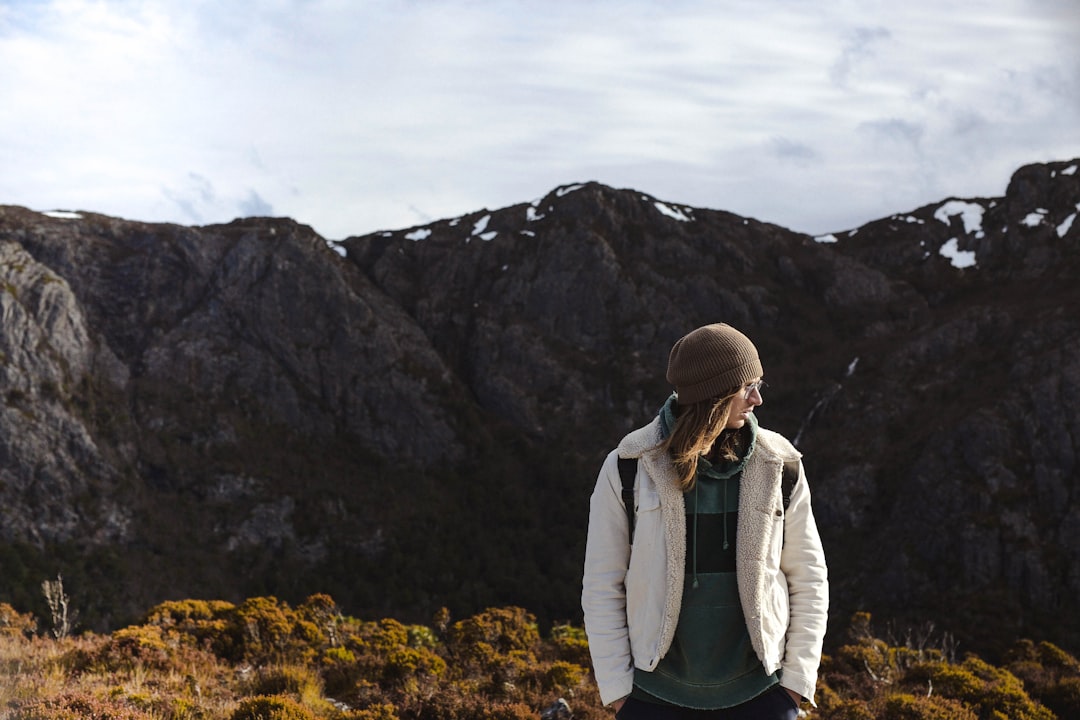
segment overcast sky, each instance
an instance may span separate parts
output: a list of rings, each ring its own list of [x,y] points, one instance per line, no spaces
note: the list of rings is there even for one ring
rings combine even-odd
[[[82,209],[131,219],[201,225],[252,215],[290,216],[334,240],[534,200],[560,185],[590,180],[642,191],[671,202],[730,211],[815,235],[844,229],[949,197],[1001,196],[1013,171],[1025,163],[1080,158],[1080,2],[1076,0],[516,0],[96,0],[0,0],[0,202],[41,210]]]

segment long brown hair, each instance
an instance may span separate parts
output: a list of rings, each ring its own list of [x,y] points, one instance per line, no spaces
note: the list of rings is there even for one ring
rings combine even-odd
[[[730,415],[731,401],[738,393],[741,388],[734,388],[716,397],[710,398],[685,406],[676,406],[676,420],[671,432],[661,445],[671,456],[678,475],[678,484],[684,492],[692,489],[696,480],[697,463],[700,456],[709,452],[726,427]],[[735,445],[736,433],[729,433],[718,448],[723,459],[734,461],[738,459]]]

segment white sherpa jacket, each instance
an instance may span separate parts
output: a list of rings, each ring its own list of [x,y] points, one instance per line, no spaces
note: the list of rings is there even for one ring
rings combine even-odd
[[[582,607],[596,679],[604,705],[624,697],[632,692],[634,667],[651,672],[670,648],[679,616],[683,591],[686,548],[685,502],[670,455],[657,448],[662,439],[659,419],[627,435],[605,460],[592,495],[583,580]],[[738,512],[736,573],[741,602],[753,647],[768,674],[781,669],[781,685],[813,701],[827,619],[828,585],[824,554],[811,507],[810,493],[802,467],[785,516],[781,494],[783,461],[801,456],[781,434],[758,428],[755,451],[742,471]],[[628,543],[628,526],[617,463],[619,457],[639,459],[635,484],[637,511],[632,553]]]

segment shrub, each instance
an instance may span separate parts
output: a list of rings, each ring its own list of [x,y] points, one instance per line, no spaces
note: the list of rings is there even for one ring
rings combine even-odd
[[[980,720],[978,715],[958,701],[946,698],[918,696],[907,694],[894,694],[885,698],[881,704],[881,710],[875,715],[882,720]]]
[[[1039,705],[1029,697],[1019,679],[1006,670],[994,667],[975,656],[968,656],[959,666],[942,663],[925,664],[914,668],[906,680],[926,687],[928,683],[932,685],[934,693],[959,700],[976,710],[981,718],[995,718],[997,713],[1010,720],[1054,720],[1054,715],[1046,708]]]
[[[239,639],[232,629],[230,621],[235,609],[234,604],[223,601],[189,600],[163,602],[149,611],[143,621],[144,624],[157,626],[167,631],[172,631],[189,640],[192,644],[209,649],[221,658],[231,659],[236,656]]]
[[[583,666],[589,666],[591,662],[588,642],[584,629],[566,624],[552,626],[551,639],[557,651],[559,658]]]
[[[456,693],[444,693],[432,698],[417,709],[415,715],[409,715],[417,720],[535,720],[537,714],[526,705],[516,702],[498,702],[482,696]]]
[[[293,622],[287,607],[273,597],[257,597],[248,599],[235,609],[233,621],[242,638],[243,655],[246,660],[258,663],[284,659],[293,629]]]
[[[871,710],[866,702],[855,699],[847,699],[843,700],[837,699],[837,703],[828,707],[820,706],[821,716],[829,720],[880,720]]]
[[[167,717],[171,720],[208,720],[209,716],[207,712],[197,704],[184,698],[176,697],[171,699],[171,703],[167,710]]]
[[[267,696],[263,695],[243,699],[230,716],[230,720],[316,720],[314,715],[307,709],[297,702],[287,697],[278,695]]]
[[[143,620],[143,624],[152,624],[164,627],[174,627],[184,632],[188,632],[203,623],[220,619],[236,607],[231,603],[224,601],[186,599],[186,600],[164,602],[149,610]]]
[[[322,683],[316,671],[310,667],[295,665],[276,666],[260,669],[251,681],[249,692],[253,695],[285,695],[294,696],[303,701],[309,701],[321,699],[322,695]]]
[[[448,630],[446,646],[448,654],[454,659],[454,670],[457,677],[480,677],[488,680],[484,688],[497,689],[515,681],[538,662],[533,648],[538,644],[539,636],[534,617],[521,608],[511,607],[489,609],[471,618],[457,622]]]
[[[268,663],[292,661],[305,662],[312,660],[322,646],[338,643],[341,616],[331,598],[325,595],[313,595],[295,610],[273,596],[248,598],[239,607],[223,601],[185,600],[162,603],[151,610],[144,619],[146,623],[190,637],[194,644],[207,647],[221,658],[233,662],[247,661],[257,665]]]
[[[151,625],[128,627],[114,632],[99,649],[93,660],[110,670],[130,670],[140,664],[164,670],[169,665],[170,647],[166,640],[160,627]]]
[[[377,703],[362,709],[358,709],[350,711],[344,715],[343,720],[400,720],[393,705],[386,703]]]
[[[1042,642],[1037,645],[1029,640],[1021,640],[1010,650],[1008,670],[1022,680],[1028,693],[1042,702],[1059,717],[1066,718],[1080,717],[1080,662],[1070,654],[1050,642]]]
[[[1038,644],[1036,649],[1038,658],[1042,664],[1046,667],[1080,676],[1080,661],[1059,647],[1051,643],[1045,641]]]
[[[325,649],[318,662],[327,693],[335,697],[352,689],[358,677],[357,657],[352,650],[342,647],[333,647]]]
[[[298,616],[315,626],[331,647],[336,646],[341,642],[340,631],[341,624],[344,619],[334,600],[329,595],[317,594],[308,597],[297,609]]]
[[[545,675],[544,689],[551,691],[565,691],[579,687],[588,675],[588,671],[582,666],[564,661],[554,661],[547,669]]]
[[[37,621],[32,614],[22,614],[18,612],[10,605],[6,603],[0,603],[0,635],[13,636],[30,636],[34,634],[37,628]]]
[[[390,618],[372,622],[343,619],[339,627],[340,647],[323,647],[318,661],[328,694],[351,703],[370,704],[386,698],[403,702],[409,697],[424,697],[438,691],[438,685],[447,668],[446,661],[440,656],[438,639],[430,629],[416,625],[408,626]]]
[[[449,629],[448,646],[467,651],[472,646],[482,643],[492,647],[497,654],[504,655],[516,651],[527,652],[531,650],[539,638],[535,617],[520,607],[490,608],[471,618],[457,622]]]
[[[433,649],[439,646],[439,640],[435,633],[428,627],[421,625],[411,625],[407,627],[407,641],[410,647],[417,648],[424,648]]]
[[[1041,697],[1042,702],[1057,715],[1061,718],[1080,718],[1080,678],[1066,678],[1045,689]]]
[[[446,669],[446,663],[441,657],[428,650],[401,646],[390,650],[385,655],[382,676],[384,680],[393,682],[417,675],[423,675],[433,677],[440,677]]]
[[[89,717],[95,720],[152,720],[152,716],[128,706],[121,700],[109,700],[97,698],[87,693],[79,692],[64,694],[58,697],[41,700],[14,710],[10,717],[14,720],[82,720]]]

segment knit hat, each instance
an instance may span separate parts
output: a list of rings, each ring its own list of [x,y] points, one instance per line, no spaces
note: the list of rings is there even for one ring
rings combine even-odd
[[[755,346],[744,334],[723,322],[704,326],[694,330],[677,341],[671,350],[666,378],[675,387],[680,405],[689,405],[741,386],[761,376],[763,372]]]

